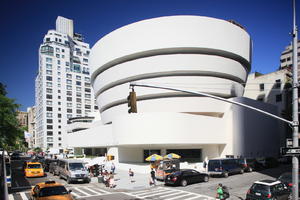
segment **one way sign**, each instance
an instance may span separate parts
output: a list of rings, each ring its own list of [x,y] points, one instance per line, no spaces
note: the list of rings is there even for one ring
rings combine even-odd
[[[293,148],[281,148],[281,154],[284,156],[299,156],[300,154],[300,147],[295,147]]]

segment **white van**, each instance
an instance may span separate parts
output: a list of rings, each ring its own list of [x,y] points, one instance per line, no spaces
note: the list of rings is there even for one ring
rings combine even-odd
[[[80,160],[70,159],[61,159],[59,160],[58,161],[58,173],[59,177],[64,179],[68,182],[66,183],[77,182],[85,182],[89,183],[91,181],[90,176],[88,171],[84,165],[84,162]]]

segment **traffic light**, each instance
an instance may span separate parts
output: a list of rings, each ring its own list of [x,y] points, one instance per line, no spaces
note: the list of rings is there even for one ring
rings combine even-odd
[[[128,113],[137,113],[136,97],[136,94],[133,89],[129,94],[128,98],[127,96],[128,106],[129,108]]]

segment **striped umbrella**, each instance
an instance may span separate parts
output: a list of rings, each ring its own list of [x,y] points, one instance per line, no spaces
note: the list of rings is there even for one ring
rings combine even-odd
[[[154,154],[152,155],[151,155],[144,160],[148,161],[152,161],[163,160],[163,157],[159,155],[155,154]]]
[[[181,158],[181,156],[174,153],[170,153],[166,155],[165,154],[164,158],[171,159],[177,159]]]

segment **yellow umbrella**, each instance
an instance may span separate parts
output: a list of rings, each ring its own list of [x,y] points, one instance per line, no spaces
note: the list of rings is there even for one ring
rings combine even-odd
[[[148,161],[152,161],[163,160],[163,157],[159,155],[155,154],[154,154],[152,155],[151,155],[144,160]]]
[[[181,158],[181,156],[174,153],[169,153],[169,154],[164,156],[164,158],[171,159],[177,159]]]

